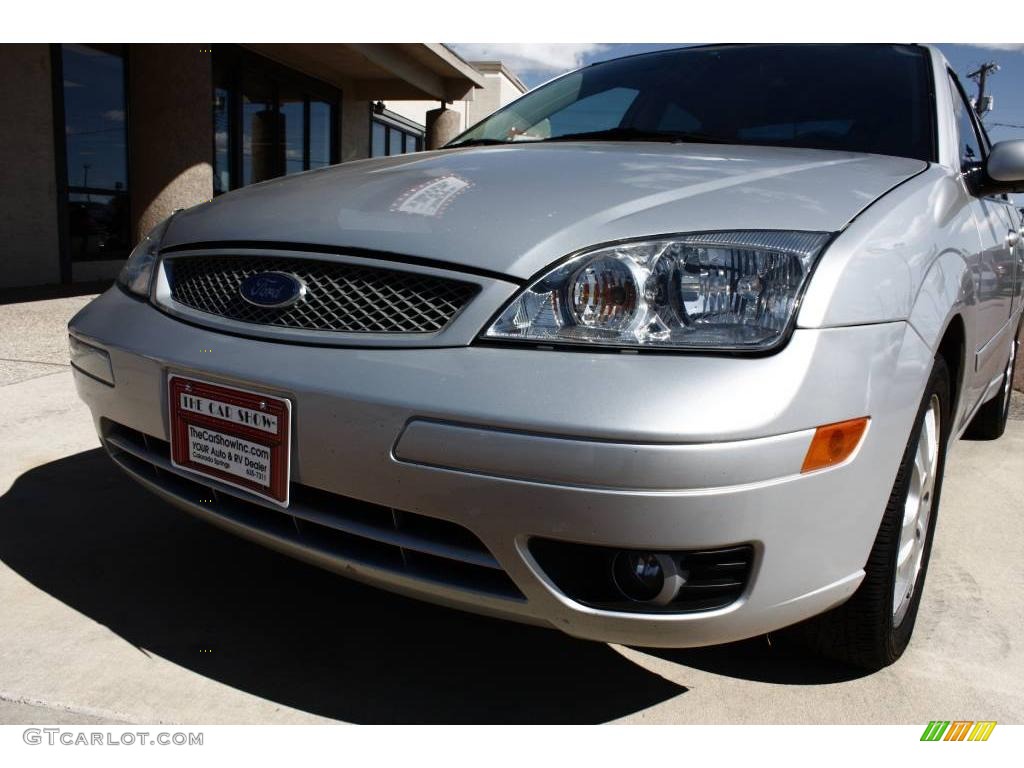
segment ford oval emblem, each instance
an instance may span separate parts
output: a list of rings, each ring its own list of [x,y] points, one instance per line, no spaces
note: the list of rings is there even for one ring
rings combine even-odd
[[[239,286],[239,293],[245,301],[256,306],[267,308],[281,308],[291,306],[304,297],[306,292],[306,284],[298,277],[289,273],[269,271],[255,274],[244,279]]]

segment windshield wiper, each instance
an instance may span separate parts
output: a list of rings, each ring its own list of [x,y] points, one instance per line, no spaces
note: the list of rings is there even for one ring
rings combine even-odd
[[[490,138],[475,138],[465,140],[455,143],[445,145],[445,148],[454,148],[475,146],[502,145],[512,143],[512,142],[505,140]]]
[[[546,138],[512,139],[477,138],[465,140],[445,147],[450,148],[527,143],[541,143],[567,141],[643,141],[683,143],[732,144],[738,141],[698,133],[669,131],[658,131],[624,127],[617,127],[602,130],[564,134]]]
[[[733,140],[698,133],[671,131],[657,131],[625,127],[617,127],[604,130],[564,134],[540,140],[545,142],[564,141],[658,141],[676,143],[694,143],[727,144],[738,143]]]

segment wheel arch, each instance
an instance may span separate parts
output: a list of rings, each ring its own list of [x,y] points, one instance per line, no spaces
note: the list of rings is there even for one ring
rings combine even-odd
[[[942,356],[946,363],[950,376],[950,395],[951,403],[950,412],[953,416],[953,423],[956,424],[961,404],[961,396],[964,389],[966,366],[966,331],[964,321],[959,312],[952,315],[939,342],[935,353]]]
[[[969,267],[962,254],[954,250],[947,250],[934,260],[921,283],[908,322],[934,355],[942,355],[950,369],[951,387],[951,421],[954,433],[960,427],[966,402],[964,396],[970,389],[973,368],[971,364],[975,330],[972,318],[972,308],[977,305],[974,282]]]

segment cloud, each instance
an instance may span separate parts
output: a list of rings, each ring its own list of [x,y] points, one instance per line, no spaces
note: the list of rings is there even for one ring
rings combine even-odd
[[[592,43],[572,44],[560,44],[511,43],[509,44],[466,43],[450,45],[459,55],[468,60],[500,60],[514,72],[538,72],[557,73],[577,68],[582,65],[585,56],[591,56],[608,49],[609,45]]]
[[[103,116],[106,120],[114,122],[123,122],[125,118],[125,114],[123,110],[119,110],[113,109],[114,110],[109,110],[103,113]]]
[[[1024,44],[1018,43],[969,43],[971,47],[993,50],[1015,52],[1024,52]]]

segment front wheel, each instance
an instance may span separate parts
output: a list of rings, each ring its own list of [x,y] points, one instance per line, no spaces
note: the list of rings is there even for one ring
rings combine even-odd
[[[876,670],[894,663],[905,650],[911,637],[922,595],[933,539],[942,483],[947,439],[950,431],[950,376],[945,362],[940,356],[935,361],[884,515],[865,569],[865,577],[855,594],[844,604],[799,626],[798,630],[803,639],[822,654],[866,669]]]

